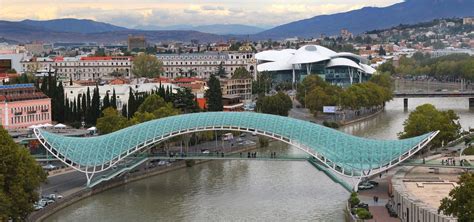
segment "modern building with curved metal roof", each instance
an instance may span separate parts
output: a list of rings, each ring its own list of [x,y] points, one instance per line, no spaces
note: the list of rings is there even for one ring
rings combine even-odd
[[[305,45],[296,50],[292,49],[276,50],[269,50],[258,53],[254,56],[257,60],[257,71],[262,72],[266,71],[272,73],[276,81],[290,81],[294,83],[299,80],[302,80],[306,75],[313,74],[317,74],[327,81],[333,84],[342,86],[364,81],[370,78],[371,75],[375,73],[375,70],[367,64],[367,59],[355,54],[347,52],[339,52],[339,53],[319,45]]]
[[[136,125],[106,135],[85,138],[67,137],[51,133],[38,128],[34,130],[35,135],[50,153],[67,165],[86,174],[89,183],[94,174],[109,169],[125,158],[173,137],[194,132],[218,130],[225,130],[250,132],[269,137],[285,142],[307,153],[338,174],[349,177],[364,178],[382,172],[408,158],[427,144],[438,132],[430,133],[412,138],[400,140],[377,140],[362,138],[343,133],[339,131],[309,122],[291,118],[273,115],[247,112],[205,112],[173,116],[150,121]]]

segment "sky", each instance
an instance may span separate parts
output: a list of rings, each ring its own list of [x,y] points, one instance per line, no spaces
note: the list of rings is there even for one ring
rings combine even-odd
[[[358,9],[367,6],[383,7],[403,1],[401,0],[280,0],[28,0],[0,0],[0,20],[17,21],[25,19],[44,20],[63,18],[69,18],[90,19],[130,28],[149,25],[159,26],[180,25],[239,24],[244,24],[269,28],[278,25],[323,14],[330,14]]]

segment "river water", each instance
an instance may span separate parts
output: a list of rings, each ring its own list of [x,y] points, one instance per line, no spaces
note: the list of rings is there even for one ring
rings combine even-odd
[[[49,217],[46,221],[344,221],[343,208],[349,193],[332,181],[324,174],[305,162],[269,161],[243,161],[213,161],[159,175],[111,189],[78,202]],[[403,121],[408,117],[408,112],[404,111],[402,99],[395,99],[387,104],[385,111],[376,117],[362,122],[343,127],[342,131],[359,136],[382,139],[397,139],[397,133],[403,130]],[[409,99],[409,111],[424,103],[430,103],[443,110],[454,109],[461,118],[460,122],[463,128],[474,127],[474,110],[469,110],[467,98],[434,98],[429,99]],[[301,151],[276,142],[258,152],[276,151],[278,153],[297,153]]]

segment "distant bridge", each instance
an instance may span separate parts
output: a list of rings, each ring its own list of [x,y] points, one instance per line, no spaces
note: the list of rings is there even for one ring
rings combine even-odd
[[[469,100],[469,106],[470,108],[474,108],[474,91],[440,91],[442,92],[437,91],[433,91],[429,92],[420,91],[400,92],[397,91],[392,94],[396,98],[404,98],[404,108],[408,108],[408,98],[419,98],[440,97],[467,97]]]
[[[443,92],[438,92],[434,91],[432,92],[394,92],[394,97],[399,98],[412,98],[431,97],[474,97],[474,91],[469,91],[455,92],[451,91]]]

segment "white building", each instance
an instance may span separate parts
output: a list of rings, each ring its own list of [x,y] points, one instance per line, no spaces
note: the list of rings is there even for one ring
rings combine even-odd
[[[266,71],[271,73],[276,81],[280,81],[295,82],[301,80],[306,76],[310,74],[316,74],[332,84],[339,85],[346,85],[367,80],[376,70],[369,66],[367,59],[353,53],[341,52],[337,53],[327,48],[317,45],[307,45],[298,49],[270,50],[258,53],[254,56],[258,60],[257,71],[262,72]]]
[[[122,56],[89,57],[85,56],[79,56],[77,57],[56,57],[54,60],[49,58],[36,58],[22,61],[23,71],[27,71],[29,67],[37,67],[36,71],[42,73],[42,70],[54,71],[59,78],[63,80],[82,80],[111,79],[115,76],[119,76],[127,78],[130,78],[132,65],[132,57]]]
[[[206,53],[197,53],[175,54],[158,54],[157,58],[163,62],[163,76],[171,78],[182,76],[188,76],[189,78],[191,72],[202,78],[208,78],[211,74],[215,74],[221,62],[227,74],[231,76],[238,67],[244,67],[253,75],[255,72],[256,61],[253,53],[223,53],[210,52]]]

